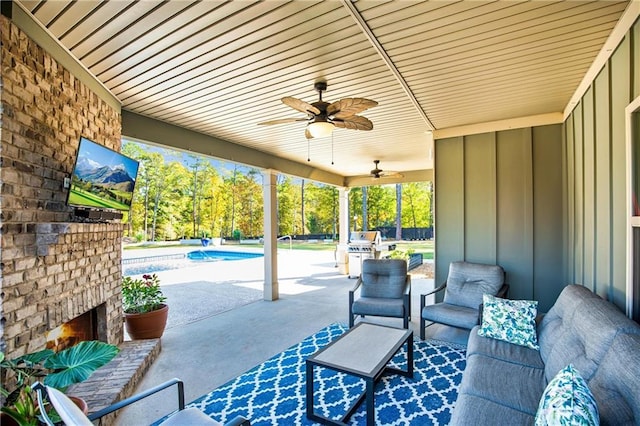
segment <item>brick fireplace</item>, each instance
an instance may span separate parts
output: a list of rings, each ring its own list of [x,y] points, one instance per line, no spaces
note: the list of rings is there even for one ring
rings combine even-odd
[[[120,346],[121,351],[111,362],[94,373],[87,381],[69,387],[68,393],[85,398],[91,413],[131,395],[142,377],[160,351],[160,339],[123,342],[124,331],[121,298],[123,224],[115,221],[99,223],[76,217],[66,203],[67,193],[63,180],[71,175],[81,135],[118,152],[121,142],[121,115],[119,106],[102,99],[5,16],[0,14],[1,60],[0,102],[0,350],[10,358],[69,341],[95,339]],[[76,334],[47,344],[47,334],[61,332],[60,326],[71,323],[83,323]],[[115,413],[100,422],[105,426],[114,423]]]
[[[69,176],[74,163],[80,137],[84,136],[117,151],[121,143],[121,115],[119,110],[100,98],[4,16],[0,16],[2,51],[1,109],[0,190],[0,349],[10,358],[46,347],[46,334],[63,324],[88,312],[93,312],[97,339],[119,345],[123,340],[121,297],[121,244],[124,224],[118,222],[94,223],[74,217],[72,209],[66,205],[67,190],[63,188],[64,178]]]

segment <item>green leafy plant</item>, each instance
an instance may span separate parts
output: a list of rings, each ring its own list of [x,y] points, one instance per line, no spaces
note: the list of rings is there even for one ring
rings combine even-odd
[[[37,425],[39,411],[31,385],[37,381],[41,381],[46,385],[57,388],[64,391],[70,385],[84,381],[97,369],[106,364],[118,354],[119,347],[98,341],[83,341],[71,347],[58,352],[47,349],[23,355],[12,360],[6,359],[4,353],[0,353],[0,367],[4,372],[13,371],[15,387],[11,392],[3,386],[0,390],[4,400],[3,406],[0,411],[10,416],[21,425]]]
[[[0,411],[10,417],[21,426],[34,426],[39,424],[40,422],[38,417],[39,411],[38,403],[33,391],[30,387],[26,386],[20,389],[19,389],[15,400],[9,405],[3,406]]]
[[[125,313],[147,313],[161,308],[166,299],[160,288],[160,281],[156,274],[144,274],[141,279],[133,279],[130,277],[123,277],[122,289],[123,309]]]
[[[404,251],[397,249],[390,253],[389,258],[396,259],[404,259],[408,261],[411,256],[416,251],[413,249],[409,249],[406,251]]]

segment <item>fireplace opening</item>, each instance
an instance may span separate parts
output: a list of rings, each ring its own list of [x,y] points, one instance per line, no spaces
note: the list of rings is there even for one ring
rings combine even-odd
[[[60,325],[47,333],[46,338],[46,348],[57,352],[73,346],[82,341],[99,340],[106,341],[106,337],[101,326],[104,322],[104,317],[100,314],[105,311],[104,305],[100,305]]]

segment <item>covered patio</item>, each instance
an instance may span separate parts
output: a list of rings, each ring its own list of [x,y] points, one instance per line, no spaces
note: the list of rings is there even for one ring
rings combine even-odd
[[[348,292],[355,284],[356,279],[350,279],[339,273],[332,251],[282,250],[278,252],[280,279],[280,298],[274,302],[258,300],[212,316],[206,316],[190,322],[179,321],[181,325],[168,328],[163,335],[161,352],[137,388],[142,391],[174,377],[181,378],[185,383],[185,399],[190,401],[209,392],[332,323],[348,324]],[[194,299],[190,293],[184,293],[179,297],[188,300],[192,309],[196,310],[209,302],[215,303],[216,285],[230,285],[253,289],[260,294],[262,285],[260,278],[261,258],[241,261],[222,262],[180,270],[160,272],[159,276],[166,287],[197,281],[207,280],[212,288],[209,296],[201,294]],[[119,425],[149,424],[176,408],[175,393],[170,390],[151,399],[123,410],[116,420]],[[461,343],[467,342],[465,332],[435,325],[428,328],[429,337]],[[419,301],[417,295],[433,288],[433,279],[426,278],[424,274],[412,273],[413,312],[419,312]],[[367,321],[401,327],[402,320],[368,317]],[[410,327],[417,331],[420,318],[413,316]],[[180,316],[178,311],[169,314]]]
[[[638,258],[640,215],[637,206],[640,106],[638,1],[572,2],[388,2],[348,1],[236,2],[93,2],[13,0],[1,2],[2,54],[2,324],[1,350],[14,357],[43,347],[43,333],[94,308],[100,312],[100,339],[119,345],[123,340],[120,292],[123,224],[116,221],[94,222],[79,219],[66,201],[65,182],[73,166],[80,136],[118,151],[123,137],[241,163],[263,170],[265,253],[262,300],[212,318],[195,359],[214,352],[213,378],[187,390],[198,395],[313,332],[344,317],[347,278],[333,275],[324,288],[319,278],[294,284],[311,290],[289,297],[284,260],[276,250],[277,224],[275,177],[281,173],[334,185],[345,194],[351,187],[378,183],[370,171],[376,159],[384,170],[400,172],[385,183],[434,180],[436,237],[436,283],[444,280],[449,262],[461,260],[503,265],[513,298],[538,300],[544,312],[568,283],[579,283],[639,321],[640,287]],[[307,139],[304,129],[318,118],[304,109],[295,111],[280,101],[287,96],[313,103],[313,82],[327,82],[326,100],[368,98],[380,104],[362,113],[375,125],[371,131],[336,128],[330,137]],[[348,210],[341,206],[340,243],[347,239]],[[258,122],[300,118],[303,122],[261,127]],[[149,380],[173,367],[157,364]],[[263,335],[248,334],[246,329],[259,326]],[[224,364],[241,353],[239,365]]]

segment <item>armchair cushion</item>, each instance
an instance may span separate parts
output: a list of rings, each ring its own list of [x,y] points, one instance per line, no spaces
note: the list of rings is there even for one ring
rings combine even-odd
[[[404,317],[405,311],[403,299],[394,299],[379,297],[381,298],[361,297],[353,302],[352,308],[353,314],[360,315],[389,316],[387,317]]]
[[[360,296],[368,298],[381,298],[402,299],[405,292],[405,288],[407,280],[407,267],[405,259],[367,259],[363,262],[362,273],[362,284]]]
[[[448,275],[446,290],[444,298],[444,303],[472,308],[477,311],[479,305],[483,303],[483,294],[489,294],[493,295],[497,294],[504,282],[504,271],[500,266],[494,265],[489,265],[466,262],[451,262]]]
[[[447,324],[456,327],[471,329],[478,323],[478,310],[462,306],[444,304],[440,303],[431,305],[425,306],[422,310],[421,314],[423,319],[436,323]]]

